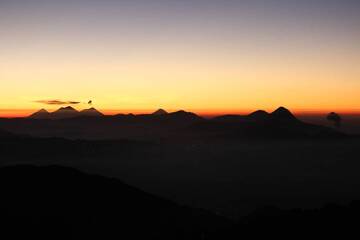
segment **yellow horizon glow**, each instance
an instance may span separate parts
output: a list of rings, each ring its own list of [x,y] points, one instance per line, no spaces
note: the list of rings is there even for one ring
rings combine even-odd
[[[0,11],[4,17],[0,23],[2,38],[0,61],[0,116],[23,116],[41,108],[52,110],[59,107],[40,104],[35,101],[57,99],[67,101],[79,101],[83,103],[77,107],[86,108],[87,100],[93,100],[95,107],[106,112],[146,112],[160,108],[173,110],[182,109],[199,113],[242,113],[260,109],[271,111],[280,106],[284,106],[295,112],[313,111],[318,112],[360,112],[360,32],[358,26],[358,13],[332,16],[323,8],[318,9],[312,4],[305,4],[297,17],[284,14],[287,7],[291,10],[293,6],[284,4],[284,8],[268,8],[268,14],[264,14],[262,4],[252,6],[236,2],[232,8],[223,3],[216,5],[199,5],[188,3],[187,11],[176,5],[158,5],[161,10],[143,7],[152,5],[130,5],[111,2],[76,3],[82,8],[75,8],[67,1],[58,4],[44,6],[35,4],[25,8],[21,5],[6,5]],[[18,11],[5,11],[12,7]],[[101,18],[93,17],[96,12]]]
[[[221,61],[216,63],[202,58],[198,55],[199,60],[185,63],[168,63],[166,56],[157,60],[147,59],[108,64],[97,62],[66,63],[53,59],[50,63],[38,60],[32,62],[20,61],[7,63],[1,74],[1,86],[0,109],[12,109],[11,112],[0,111],[0,116],[23,115],[37,109],[44,108],[54,110],[59,107],[40,104],[34,101],[55,99],[81,101],[80,108],[87,108],[87,100],[93,100],[95,107],[106,112],[140,112],[160,108],[176,110],[181,109],[203,113],[243,113],[258,109],[271,110],[281,106],[285,106],[294,111],[310,111],[325,112],[329,111],[346,112],[358,112],[360,100],[360,84],[358,70],[339,64],[335,67],[333,62],[325,59],[307,64],[305,59],[298,59],[294,62],[270,61],[269,59],[261,61]]]
[[[177,109],[171,109],[165,108],[166,111],[170,112],[174,112],[182,110],[193,112],[201,116],[208,117],[218,116],[230,114],[241,115],[246,115],[251,113],[257,110],[264,110],[270,113],[277,108],[267,109],[262,108],[260,109],[251,109],[233,110],[229,109],[227,110],[213,109],[209,110],[205,109],[185,109],[181,108]],[[33,113],[41,109],[42,108],[36,109],[0,109],[0,118],[21,118],[30,116]],[[143,109],[104,109],[96,108],[100,111],[106,115],[127,114],[149,114],[157,110],[159,108]],[[325,115],[334,110],[331,109],[325,109],[319,110],[311,109],[313,110],[295,109],[289,109],[292,113],[298,116],[315,115]],[[336,112],[342,115],[360,115],[360,109],[340,109]],[[51,112],[55,111],[62,106],[55,107],[50,108],[46,107],[43,108]],[[82,110],[90,107],[83,106],[85,107],[71,106],[78,110]]]

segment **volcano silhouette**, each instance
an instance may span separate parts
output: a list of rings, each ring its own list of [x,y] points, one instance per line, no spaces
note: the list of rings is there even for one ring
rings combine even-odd
[[[289,110],[284,107],[280,107],[273,112],[270,115],[272,119],[282,121],[299,121]]]
[[[29,118],[36,119],[46,119],[50,118],[51,114],[46,110],[44,109],[42,109],[38,111],[29,116]]]
[[[85,109],[80,112],[80,115],[83,116],[99,117],[103,116],[105,115],[96,109],[92,107],[93,108],[87,109]]]
[[[262,121],[268,119],[269,117],[269,113],[263,110],[258,110],[252,113],[247,116],[250,120],[258,121]]]
[[[51,114],[51,118],[54,119],[58,119],[71,118],[76,117],[80,115],[78,111],[72,107],[70,106],[66,107],[62,107],[56,111],[52,113]]]
[[[153,113],[151,114],[154,115],[165,115],[169,113],[163,109],[159,109]]]

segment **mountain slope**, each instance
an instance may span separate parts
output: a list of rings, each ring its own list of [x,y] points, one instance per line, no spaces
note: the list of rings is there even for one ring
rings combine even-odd
[[[216,117],[205,123],[199,124],[191,129],[195,130],[199,130],[204,133],[210,133],[215,136],[225,138],[275,138],[322,138],[343,137],[346,135],[330,128],[306,123],[299,120],[287,109],[283,107],[280,107],[270,114],[264,111],[260,110],[247,115],[227,115]]]
[[[38,111],[29,116],[29,118],[34,119],[49,119],[51,115],[47,110],[43,109],[42,109]]]
[[[2,196],[0,200],[0,222],[5,229],[18,229],[23,231],[10,232],[14,234],[24,235],[28,238],[38,236],[50,239],[170,239],[185,239],[201,239],[201,237],[211,236],[213,230],[227,224],[227,220],[202,210],[180,206],[174,203],[141,191],[125,184],[115,179],[86,174],[73,169],[58,166],[38,167],[25,165],[25,166],[6,167],[0,169],[0,186],[2,190]]]
[[[154,115],[165,115],[169,113],[163,109],[159,109],[153,113],[151,114]]]
[[[277,121],[288,122],[295,121],[299,121],[289,110],[283,107],[279,107],[279,108],[275,110],[275,111],[270,114],[270,118]]]
[[[66,107],[62,107],[54,112],[52,113],[51,113],[50,117],[53,119],[60,119],[71,118],[79,116],[79,112],[77,110],[70,106]]]
[[[81,111],[79,115],[81,116],[85,116],[98,117],[104,116],[104,114],[99,111],[98,110],[94,108],[89,108],[91,109],[85,109]]]

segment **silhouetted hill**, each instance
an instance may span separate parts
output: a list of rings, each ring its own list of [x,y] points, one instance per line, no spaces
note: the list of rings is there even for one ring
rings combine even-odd
[[[169,113],[163,109],[159,109],[153,113],[151,114],[156,115],[165,115]]]
[[[51,115],[47,110],[43,109],[42,109],[38,111],[29,116],[29,118],[36,119],[49,119]]]
[[[284,124],[288,123],[292,121],[298,121],[296,117],[287,109],[283,107],[280,107],[270,114],[265,111],[261,110],[258,110],[248,115],[228,115],[220,116],[213,118],[214,121],[231,122],[257,122],[274,121],[283,122]]]
[[[99,117],[100,117],[105,115],[94,108],[89,108],[91,109],[86,109],[82,110],[79,114],[81,116]]]
[[[77,110],[70,106],[66,107],[62,107],[59,109],[51,113],[44,109],[42,109],[34,113],[27,118],[34,119],[41,119],[39,120],[46,119],[59,120],[80,117],[101,117],[105,115],[96,109],[95,108],[85,109],[79,112]]]
[[[270,119],[270,113],[269,115],[266,111],[260,110],[258,110],[254,112],[249,114],[250,115],[225,115],[216,117],[212,119],[213,121],[224,122],[257,122],[266,121]]]
[[[50,114],[50,118],[55,119],[60,119],[71,118],[79,116],[79,112],[77,110],[70,106],[66,107],[62,107],[56,111]]]
[[[60,137],[78,139],[122,139],[126,138],[140,140],[168,139],[201,138],[217,137],[222,139],[245,138],[320,138],[344,137],[345,135],[333,129],[321,126],[306,123],[299,120],[286,108],[281,107],[270,114],[262,110],[256,111],[248,115],[227,115],[216,117],[212,119],[205,119],[193,113],[184,111],[180,111],[164,114],[142,114],[138,115],[128,114],[120,114],[112,116],[104,116],[95,109],[89,109],[79,113],[71,107],[67,107],[50,114],[52,119],[0,119],[0,127],[11,132],[42,137]],[[97,116],[95,119],[91,116]]]
[[[164,115],[163,116],[164,119],[177,121],[188,122],[193,122],[203,120],[203,118],[194,113],[190,112],[187,112],[183,110],[179,110],[181,111],[174,112]]]
[[[0,208],[0,223],[2,227],[2,238],[7,233],[14,239],[144,239],[210,239],[213,232],[218,230],[229,224],[227,220],[205,211],[178,205],[172,202],[152,195],[127,185],[116,179],[86,174],[73,169],[58,166],[40,167],[21,165],[23,166],[5,167],[0,169],[0,185],[1,189]]]
[[[198,124],[191,129],[205,132],[212,132],[216,137],[229,138],[274,138],[272,139],[281,138],[322,138],[345,137],[345,134],[338,132],[333,129],[317,125],[305,123],[299,120],[287,109],[282,106],[270,114],[264,111],[260,110],[247,115],[226,115],[213,118],[209,121]]]
[[[286,122],[297,121],[299,120],[287,109],[283,107],[279,107],[279,108],[275,110],[275,111],[270,114],[271,119],[278,121]]]
[[[269,118],[269,113],[265,112],[267,111],[262,110],[258,110],[252,113],[247,116],[250,120],[255,121],[264,121]]]

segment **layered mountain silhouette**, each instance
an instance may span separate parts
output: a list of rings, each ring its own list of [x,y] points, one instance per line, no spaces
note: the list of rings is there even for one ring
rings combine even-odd
[[[54,112],[50,115],[52,119],[60,119],[71,118],[79,116],[79,112],[77,110],[70,106],[66,107],[62,107]]]
[[[94,108],[86,109],[83,110],[79,112],[79,111],[70,106],[67,107],[62,107],[59,109],[51,113],[44,109],[42,109],[36,112],[29,116],[29,118],[34,119],[66,119],[70,118],[83,117],[83,116],[88,117],[100,117],[105,115],[103,114]]]
[[[214,121],[227,122],[262,122],[271,121],[288,122],[286,123],[293,122],[299,122],[299,120],[287,109],[283,107],[280,107],[271,113],[269,113],[263,110],[258,110],[248,115],[226,115],[220,116],[213,118]]]
[[[206,211],[178,205],[173,202],[147,193],[125,184],[119,180],[95,175],[86,174],[74,169],[58,166],[38,167],[27,165],[5,167],[0,169],[0,186],[2,190],[2,196],[0,200],[0,223],[2,227],[2,236],[7,233],[14,239],[30,238],[43,239],[162,239],[189,239],[209,239],[215,229],[221,229],[230,224],[228,220]]]
[[[49,113],[45,110],[41,110],[35,113],[26,119],[8,120],[0,120],[3,129],[8,131],[17,133],[43,137],[56,137],[94,139],[126,139],[149,140],[163,138],[183,139],[185,137],[207,138],[211,137],[232,138],[253,138],[264,137],[268,138],[291,137],[341,137],[346,135],[332,129],[318,125],[308,124],[297,119],[289,110],[284,107],[280,107],[271,113],[261,110],[256,111],[248,115],[226,115],[215,117],[211,119],[202,118],[194,113],[182,110],[169,113],[162,109],[157,110],[153,113],[136,115],[132,114],[120,114],[112,116],[108,116],[103,114],[94,108],[87,109],[80,112],[71,107],[63,107],[54,112]],[[42,118],[43,121],[34,121]]]
[[[193,129],[194,131],[211,132],[218,137],[220,136],[224,138],[240,138],[244,137],[249,138],[308,138],[316,138],[341,137],[346,135],[332,129],[318,125],[309,124],[301,121],[294,116],[289,110],[284,107],[280,107],[271,113],[261,110],[256,111],[248,115],[227,115],[219,116],[197,125]]]

